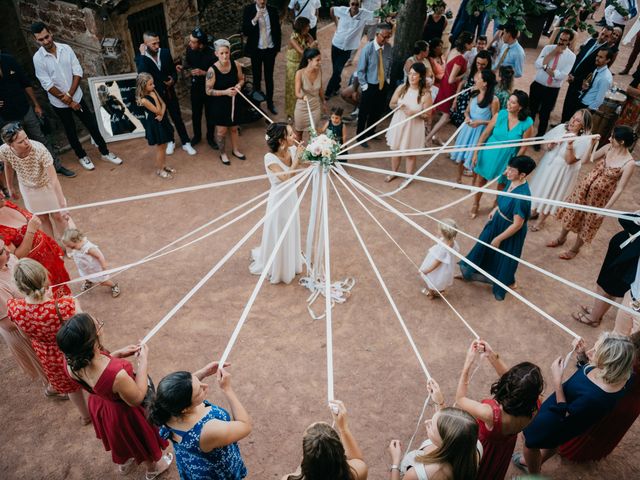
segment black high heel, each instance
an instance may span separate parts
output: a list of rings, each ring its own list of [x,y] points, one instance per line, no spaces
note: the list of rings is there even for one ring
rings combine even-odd
[[[230,162],[228,159],[227,161],[223,160],[222,154],[220,154],[219,157],[222,163],[226,166],[230,166]]]

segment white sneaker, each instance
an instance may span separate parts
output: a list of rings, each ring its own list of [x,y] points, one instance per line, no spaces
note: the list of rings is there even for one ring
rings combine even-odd
[[[124,161],[112,152],[110,152],[106,155],[102,155],[102,159],[115,165],[121,165]]]
[[[95,169],[94,165],[88,156],[84,156],[84,157],[78,159],[79,162],[81,166],[85,169],[90,171]]]
[[[183,150],[187,152],[190,156],[196,155],[197,152],[196,151],[192,146],[190,143],[185,143],[182,147]]]
[[[168,142],[166,148],[166,155],[171,155],[174,153],[175,147],[175,142],[171,141],[173,142]]]

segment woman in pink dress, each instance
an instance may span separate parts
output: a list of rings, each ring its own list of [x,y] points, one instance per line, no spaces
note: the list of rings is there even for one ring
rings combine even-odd
[[[539,398],[543,389],[543,376],[538,366],[528,362],[520,363],[509,369],[485,341],[475,340],[469,348],[456,393],[456,405],[475,417],[479,426],[479,439],[484,449],[477,480],[504,480],[516,443],[518,434],[530,423],[538,407]],[[482,353],[485,355],[500,377],[491,387],[492,398],[478,402],[467,397],[467,388],[474,365]]]
[[[467,32],[463,32],[455,41],[454,49],[449,53],[449,59],[446,65],[444,75],[440,84],[438,92],[434,102],[436,104],[454,95],[458,90],[459,83],[463,80],[467,69],[467,61],[463,55],[473,47],[473,38],[471,34]],[[435,138],[437,132],[447,124],[449,120],[451,107],[454,101],[453,97],[435,108],[442,113],[442,115],[431,131],[428,143]]]
[[[147,393],[148,387],[147,380],[148,348],[146,344],[138,345],[130,345],[111,354],[105,351],[101,344],[101,334],[103,323],[97,321],[87,314],[81,313],[70,318],[56,334],[57,345],[64,353],[67,363],[65,368],[68,379],[89,392],[89,410],[97,438],[101,439],[106,450],[111,451],[113,462],[119,465],[119,473],[127,473],[134,463],[144,463],[146,467],[146,480],[151,480],[169,468],[173,458],[172,454],[163,455],[163,450],[168,446],[168,442],[160,437],[157,428],[148,423],[142,404]],[[132,363],[123,359],[138,353],[137,373],[134,375]]]

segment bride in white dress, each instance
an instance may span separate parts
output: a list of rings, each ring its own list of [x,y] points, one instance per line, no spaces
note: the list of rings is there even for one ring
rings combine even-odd
[[[249,267],[252,274],[258,275],[262,273],[279,237],[296,205],[298,198],[295,182],[291,182],[283,187],[282,183],[295,175],[292,171],[297,170],[300,166],[300,158],[302,154],[302,147],[296,148],[294,130],[285,123],[272,123],[267,129],[267,143],[271,151],[264,156],[265,169],[271,184],[267,205],[267,214],[274,212],[264,221],[261,245],[251,251],[252,262]],[[301,273],[303,266],[303,258],[301,250],[301,242],[299,212],[296,212],[295,217],[268,272],[268,276],[272,284],[283,282],[290,283],[294,278],[296,274]],[[275,206],[283,197],[287,197],[279,206]]]

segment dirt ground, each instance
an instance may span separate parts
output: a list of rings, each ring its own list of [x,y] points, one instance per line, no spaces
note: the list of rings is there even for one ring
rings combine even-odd
[[[312,421],[331,421],[326,404],[325,322],[312,320],[306,310],[307,291],[295,282],[290,285],[264,285],[230,357],[234,388],[254,420],[253,433],[239,444],[251,479],[277,479],[294,469],[300,460],[302,431]],[[426,393],[423,373],[335,197],[330,200],[331,267],[334,280],[352,276],[357,280],[351,299],[333,309],[335,395],[347,404],[351,427],[365,454],[372,480],[386,478],[389,461],[385,448],[393,437],[406,443],[413,433]],[[71,404],[44,399],[40,385],[27,382],[2,343],[0,350],[2,456],[0,460],[1,479],[87,479],[120,478],[111,460],[89,426],[83,428]],[[82,308],[105,321],[106,346],[114,349],[141,339],[264,213],[259,212],[198,244],[119,275],[123,295],[113,300],[105,288],[82,297]],[[112,266],[133,262],[269,187],[266,180],[241,185],[77,211],[72,217],[102,249]],[[248,272],[249,250],[261,241],[257,234],[176,315],[150,342],[150,373],[156,381],[174,370],[194,370],[221,355],[257,279]],[[249,160],[224,167],[210,148],[199,144],[197,157],[188,157],[179,147],[169,163],[179,170],[173,181],[162,181],[153,175],[151,148],[141,139],[111,144],[112,150],[126,160],[120,168],[97,160],[95,172],[82,171],[71,154],[65,155],[65,162],[79,173],[76,179],[60,179],[70,205],[263,173],[264,125],[261,121],[242,129],[242,147]],[[421,283],[412,266],[349,196],[346,201],[432,375],[439,381],[449,403],[452,399],[466,350],[473,336],[442,301],[430,301],[420,294]],[[446,294],[454,306],[509,364],[527,360],[539,364],[548,378],[551,361],[569,350],[571,338],[513,297],[496,303],[487,285],[457,283]],[[528,234],[523,258],[592,290],[610,237],[619,230],[617,222],[607,218],[595,241],[570,263],[557,259],[558,252],[543,245],[560,230],[557,221],[551,220],[542,232]],[[592,343],[601,331],[612,328],[615,312],[610,312],[598,330],[571,321],[570,313],[590,298],[522,266],[516,274],[521,293]],[[640,479],[637,457],[640,429],[637,422],[609,458],[595,465],[577,466],[556,458],[545,464],[544,474],[557,479]],[[431,245],[421,234],[392,215],[375,208],[374,212],[417,264]],[[416,182],[397,197],[422,210],[441,206],[465,194],[458,191]],[[478,235],[487,217],[469,220],[469,201],[438,215],[455,219],[464,231]],[[485,398],[496,374],[484,363],[470,385],[470,397]],[[637,172],[615,208],[636,211],[640,189]],[[424,175],[451,180],[455,178],[454,166],[444,157],[432,164]],[[329,48],[333,27],[320,31],[325,82],[331,71]],[[528,92],[536,52],[528,50],[525,76],[515,84]],[[354,176],[388,191],[380,176],[352,170]],[[278,81],[276,95],[280,118],[284,118],[283,82]],[[623,47],[612,71],[617,72],[624,66],[630,47]],[[309,208],[308,197],[303,203],[301,215],[304,236]],[[225,405],[214,381],[208,398]],[[284,53],[278,57],[278,80],[284,77]],[[387,169],[387,159],[362,162]],[[415,219],[426,228],[435,233],[433,222]],[[615,76],[616,83],[626,86],[631,77]],[[471,248],[470,240],[459,238],[464,253]],[[163,479],[179,478],[174,466]],[[127,477],[140,478],[144,473],[141,467]],[[374,141],[372,148],[387,149],[383,141]],[[488,213],[490,201],[484,198],[482,213]],[[557,123],[562,96],[551,122]],[[426,435],[421,426],[414,445]],[[90,147],[90,154],[98,159],[98,151]],[[519,473],[511,466],[508,478]]]

